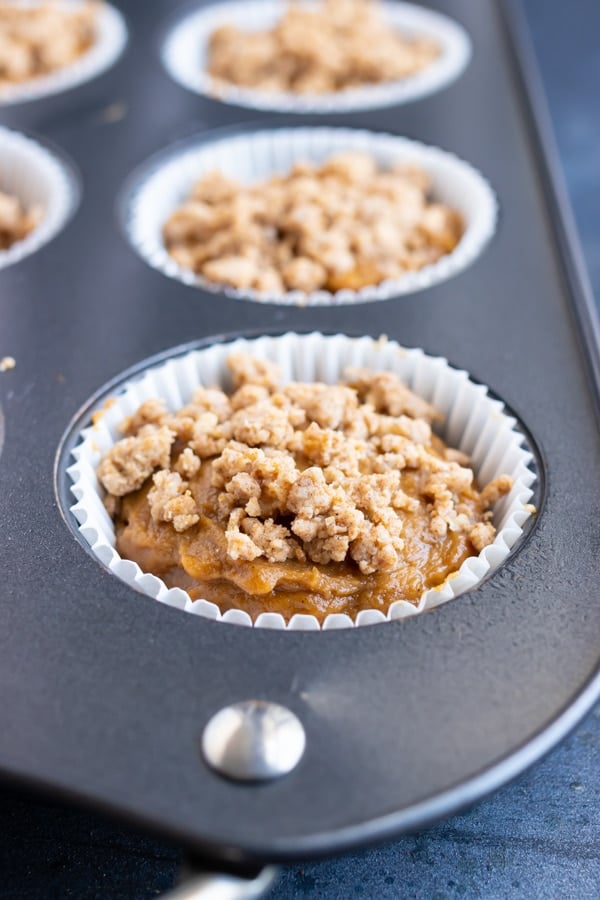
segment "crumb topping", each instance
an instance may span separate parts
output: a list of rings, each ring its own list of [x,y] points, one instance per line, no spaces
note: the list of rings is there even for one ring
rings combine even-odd
[[[222,82],[269,92],[290,92],[300,94],[324,94],[361,86],[404,79],[427,66],[439,56],[440,49],[437,43],[425,36],[408,36],[391,29],[381,13],[379,5],[371,0],[325,0],[317,4],[289,3],[273,29],[246,31],[233,25],[225,25],[215,30],[210,37],[208,71],[217,83]]]
[[[96,38],[96,21],[100,4],[94,0],[66,7],[52,2],[43,2],[31,4],[0,3],[0,89],[51,73],[72,63],[90,48]]]
[[[298,162],[288,174],[246,186],[212,172],[205,175],[194,185],[189,199],[172,213],[162,229],[166,248],[178,264],[214,282],[238,288],[275,293],[296,290],[306,293],[317,291],[357,290],[432,264],[456,247],[465,228],[457,210],[431,199],[428,173],[414,165],[396,164],[390,169],[380,169],[369,154],[356,151],[336,154],[320,166]]]
[[[183,532],[200,521],[196,506],[187,482],[183,480],[178,472],[162,469],[153,475],[153,486],[148,494],[151,515],[155,522],[171,522],[176,532]]]
[[[135,436],[125,438],[117,443],[104,455],[97,472],[99,479],[109,494],[120,497],[140,488],[157,467],[168,470],[170,463],[171,447],[175,434],[168,427],[150,424],[143,426]]]
[[[120,509],[111,499],[139,490],[151,477],[147,498],[152,521],[171,525],[179,534],[201,525],[205,517],[221,527],[230,560],[303,561],[309,564],[350,563],[363,575],[394,570],[401,564],[407,525],[416,514],[425,515],[427,526],[424,541],[445,541],[452,533],[465,535],[476,553],[495,540],[490,506],[512,489],[512,480],[503,474],[478,492],[467,456],[447,446],[432,432],[432,424],[441,417],[434,407],[412,392],[394,373],[349,369],[346,384],[298,383],[281,384],[278,367],[245,354],[234,354],[227,360],[234,388],[230,396],[218,388],[197,388],[189,404],[172,414],[160,400],[147,400],[120,425],[124,436],[102,458],[97,475],[109,495],[108,508]]]

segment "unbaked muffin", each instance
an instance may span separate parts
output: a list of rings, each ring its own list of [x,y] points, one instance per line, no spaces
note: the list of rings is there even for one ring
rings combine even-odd
[[[355,616],[362,609],[380,609],[384,614],[393,602],[404,599],[415,605],[426,590],[443,586],[469,556],[475,556],[495,539],[491,505],[512,488],[512,478],[502,474],[479,490],[467,456],[445,445],[431,427],[440,417],[433,407],[406,387],[394,373],[351,369],[342,384],[292,382],[281,386],[277,366],[243,353],[228,357],[233,390],[228,394],[219,388],[198,388],[189,404],[171,414],[159,399],[148,399],[120,425],[124,437],[103,455],[97,474],[107,493],[104,501],[115,522],[118,553],[162,578],[166,584],[217,604],[221,610],[245,609],[254,619],[263,612],[278,612],[287,620],[299,613],[314,615],[320,623],[332,612]]]

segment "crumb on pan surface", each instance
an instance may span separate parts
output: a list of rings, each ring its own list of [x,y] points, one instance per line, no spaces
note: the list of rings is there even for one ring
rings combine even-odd
[[[23,5],[12,2],[0,2],[0,94],[3,87],[23,83],[38,77],[47,75],[74,62],[91,47],[95,40],[97,16],[101,3],[95,0],[68,6],[50,2]]]
[[[29,209],[25,209],[19,198],[10,194],[0,191],[0,250],[7,250],[15,243],[25,238],[41,221],[43,213],[39,206],[34,206]]]
[[[298,161],[288,174],[250,185],[242,185],[218,172],[207,173],[195,184],[187,201],[173,212],[163,226],[163,238],[169,254],[180,265],[215,283],[267,293],[359,290],[431,265],[456,248],[465,229],[460,212],[432,198],[428,172],[415,164],[400,163],[383,170],[368,153],[353,151],[333,155],[320,166]]]
[[[189,404],[171,413],[160,399],[148,399],[119,426],[124,437],[105,453],[96,472],[106,492],[105,505],[114,519],[119,553],[196,598],[214,601],[223,611],[232,608],[244,609],[254,618],[262,612],[278,612],[288,621],[294,613],[309,613],[322,621],[330,613],[343,612],[352,616],[362,609],[386,610],[394,600],[404,599],[416,605],[425,590],[440,585],[495,538],[491,505],[513,487],[511,478],[503,474],[479,490],[466,455],[446,445],[431,431],[440,414],[403,384],[394,373],[357,369],[347,371],[344,384],[292,382],[281,386],[277,366],[245,354],[234,354],[227,359],[234,387],[230,395],[218,388],[197,387]]]
[[[424,35],[416,36],[404,34],[390,28],[375,0],[324,0],[318,3],[288,3],[272,29],[248,31],[233,22],[216,29],[211,36],[208,48],[208,71],[218,86],[220,82],[262,91],[320,95],[368,85],[401,80],[414,74],[432,63],[441,53],[439,44]]]

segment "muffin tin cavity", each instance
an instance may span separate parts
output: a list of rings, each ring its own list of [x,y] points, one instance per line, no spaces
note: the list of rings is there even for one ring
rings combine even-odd
[[[446,16],[409,3],[382,3],[381,8],[383,18],[390,27],[405,35],[431,38],[440,46],[440,54],[431,64],[401,80],[347,89],[336,93],[314,94],[275,93],[240,87],[213,79],[207,71],[208,42],[212,33],[221,26],[232,25],[248,31],[270,29],[283,14],[284,5],[274,0],[256,0],[256,2],[235,2],[217,3],[193,11],[177,21],[169,32],[162,49],[163,64],[173,79],[189,90],[230,104],[262,110],[304,114],[330,114],[379,108],[419,99],[443,89],[460,76],[468,64],[471,56],[471,42],[464,28]]]
[[[38,210],[39,220],[35,226],[24,238],[13,243],[6,250],[0,250],[0,269],[17,262],[31,254],[47,243],[62,229],[77,207],[79,196],[78,184],[70,165],[41,143],[20,133],[0,127],[0,192],[17,199],[24,211]]]
[[[236,299],[287,305],[342,305],[384,300],[422,290],[443,282],[462,271],[474,262],[494,234],[497,216],[496,198],[488,182],[473,166],[444,150],[401,137],[355,129],[318,127],[263,130],[211,138],[195,136],[160,153],[136,171],[125,188],[122,204],[125,231],[133,247],[149,265],[185,284],[213,292],[223,292]],[[396,278],[356,290],[301,292],[296,290],[276,293],[218,285],[181,266],[169,254],[163,241],[163,226],[173,211],[186,200],[194,183],[203,175],[216,171],[243,184],[250,184],[289,172],[296,163],[305,161],[319,165],[334,155],[350,151],[367,153],[383,169],[396,164],[417,164],[430,176],[432,198],[457,210],[464,222],[464,231],[456,247],[434,263]]]
[[[401,599],[392,604],[387,615],[376,609],[360,611],[354,621],[347,615],[329,615],[323,625],[325,630],[386,622],[431,609],[477,586],[503,563],[532,521],[531,499],[536,478],[534,456],[516,422],[500,401],[491,397],[486,387],[471,380],[466,372],[452,367],[445,359],[428,356],[419,349],[404,349],[392,340],[290,333],[276,337],[240,338],[227,343],[179,348],[142,364],[101,390],[88,404],[64,437],[57,460],[58,499],[69,526],[87,548],[111,573],[131,587],[165,604],[219,621],[251,626],[249,614],[237,609],[222,613],[216,605],[200,599],[193,602],[181,588],[168,588],[160,578],[142,571],[136,563],[121,558],[115,548],[114,525],[104,506],[96,470],[102,455],[121,437],[117,427],[124,417],[131,415],[146,398],[163,397],[169,410],[176,410],[189,401],[196,386],[227,385],[226,356],[241,350],[261,359],[273,361],[281,368],[284,380],[337,382],[349,366],[394,372],[417,394],[433,404],[445,417],[438,433],[449,445],[469,455],[480,486],[505,473],[513,479],[512,490],[497,502],[492,513],[497,533],[493,543],[463,563],[458,572],[439,587],[423,594],[417,607]],[[281,616],[265,612],[255,620],[258,627],[295,630],[320,630],[315,617],[296,614],[287,625]]]
[[[10,85],[0,86],[0,107],[35,100],[76,87],[96,77],[111,67],[121,55],[127,42],[127,30],[123,16],[116,8],[103,1],[98,7],[96,19],[96,37],[92,46],[73,62],[48,74]],[[57,0],[56,7],[63,9],[72,9],[79,5],[77,0]],[[15,3],[15,0],[8,0],[12,4],[20,6],[26,5],[35,6],[36,2]]]

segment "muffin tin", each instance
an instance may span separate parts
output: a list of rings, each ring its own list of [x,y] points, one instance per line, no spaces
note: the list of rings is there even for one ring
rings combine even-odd
[[[600,623],[596,486],[599,482],[600,344],[595,314],[553,162],[543,109],[514,5],[507,3],[431,2],[466,28],[475,52],[467,70],[451,87],[412,104],[328,118],[328,123],[401,135],[449,150],[481,170],[497,192],[500,214],[497,231],[483,254],[456,277],[421,291],[371,305],[301,307],[238,302],[164,277],[134,253],[121,232],[117,197],[131,172],[153,153],[192,135],[229,125],[251,133],[262,127],[324,125],[324,117],[257,114],[193,95],[169,78],[159,64],[164,28],[173,3],[128,3],[131,46],[113,69],[78,90],[1,111],[3,125],[47,137],[70,157],[80,173],[82,199],[77,214],[48,245],[0,273],[0,356],[14,356],[17,367],[0,374],[0,496],[2,599],[0,617],[1,774],[102,809],[178,840],[193,852],[232,866],[330,853],[421,827],[472,802],[509,779],[553,746],[583,716],[600,694]],[[231,336],[289,331],[381,335],[444,357],[493,389],[517,417],[536,461],[536,517],[506,563],[476,589],[426,615],[369,627],[307,634],[251,629],[191,616],[150,600],[114,577],[76,540],[66,468],[95,401],[179,346],[202,347]],[[296,712],[307,733],[306,753],[293,773],[270,785],[235,784],[217,776],[200,757],[200,739],[208,719],[226,704],[252,698],[275,701]]]

